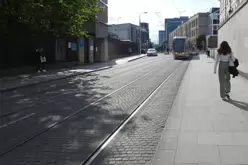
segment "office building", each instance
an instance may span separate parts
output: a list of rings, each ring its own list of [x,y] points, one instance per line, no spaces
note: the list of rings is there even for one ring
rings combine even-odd
[[[129,41],[135,43],[139,43],[139,30],[140,30],[139,26],[138,26],[130,23],[127,23],[123,24],[117,24],[109,25],[108,28],[108,32],[114,34],[122,41]]]
[[[165,19],[165,40],[167,47],[168,45],[168,44],[170,41],[169,34],[175,30],[177,27],[178,29],[178,26],[187,21],[188,21],[189,17],[188,17],[182,16],[184,17],[174,18],[169,18]]]
[[[248,74],[248,54],[247,56],[248,48],[248,23],[247,19],[248,13],[248,0],[220,0],[220,23],[218,33],[218,44],[219,44],[223,41],[227,41],[230,45],[234,54],[239,60],[240,66],[239,64],[239,69],[247,74]]]
[[[181,25],[172,32],[170,34],[169,38],[169,42],[170,48],[172,45],[172,39],[176,36],[185,36],[189,39],[188,40],[195,49],[196,45],[196,38],[201,35],[208,35],[209,33],[209,26],[208,28],[209,20],[209,13],[198,13],[193,16],[189,18],[189,20]]]
[[[220,8],[211,8],[209,12],[209,35],[218,35],[219,21],[220,23],[219,19],[220,20],[219,14]]]
[[[89,22],[85,23],[84,28],[88,33],[88,37],[81,38],[79,41],[79,61],[84,63],[103,62],[108,60],[108,24],[107,26],[108,20],[108,9],[107,0],[98,0],[98,6],[104,9],[102,13],[98,13],[97,16],[98,20],[95,22]]]
[[[160,30],[159,33],[159,45],[162,45],[164,43],[165,39],[165,31],[164,30]]]
[[[119,39],[123,41],[129,41],[135,43],[139,43],[139,34],[141,30],[141,43],[142,47],[148,43],[149,41],[149,37],[148,39],[149,33],[147,30],[147,28],[141,28],[138,26],[130,23],[126,23],[124,24],[117,24],[109,25],[108,28],[109,33],[115,34],[118,38]]]
[[[141,39],[142,43],[147,43],[145,42],[149,41],[150,36],[149,33],[149,24],[144,22],[141,22],[140,24],[141,30],[142,28],[143,33],[141,33]]]

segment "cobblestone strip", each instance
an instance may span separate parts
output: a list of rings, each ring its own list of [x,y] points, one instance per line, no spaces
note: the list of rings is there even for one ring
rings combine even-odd
[[[55,165],[61,165],[70,164],[68,165],[80,164],[90,153],[94,151],[104,138],[108,136],[144,99],[148,95],[182,62],[175,61],[170,63],[164,62],[166,64],[166,69],[164,69],[164,65],[160,65],[154,73],[141,79],[124,89],[112,95],[95,105],[93,105],[89,108],[57,126],[33,140],[18,148],[0,158],[0,165],[2,160],[8,165],[15,165],[18,163],[25,165],[41,164],[40,165],[48,164],[53,161]],[[58,114],[53,114],[51,119],[61,116]],[[26,130],[31,131],[37,127],[33,127],[30,130],[27,124],[26,126]],[[74,104],[79,104],[79,101]],[[69,103],[73,104],[74,102]],[[57,113],[59,113],[58,109]]]
[[[185,62],[181,68],[171,77],[153,97],[134,119],[124,128],[121,132],[104,150],[92,163],[91,165],[143,165],[151,162],[154,155],[161,136],[162,131],[165,125],[166,120],[168,116],[182,79],[187,68],[189,62]]]
[[[63,120],[63,118],[101,98],[119,88],[149,72],[154,68],[155,64],[142,71],[136,71],[120,78],[112,78],[112,83],[102,85],[98,85],[100,80],[96,80],[97,86],[91,78],[89,79],[93,81],[86,81],[80,80],[76,81],[73,85],[67,87],[62,93],[68,93],[64,95],[64,96],[51,101],[50,103],[46,103],[39,106],[33,107],[32,112],[38,113],[34,116],[26,119],[18,124],[14,124],[4,128],[0,128],[0,134],[4,135],[6,136],[0,136],[0,154],[5,150],[14,146],[22,141],[27,138],[32,136],[36,134],[45,128],[54,123]],[[116,96],[119,92],[115,95],[115,97],[110,96],[104,100],[110,100],[105,103],[111,105],[119,109],[120,103],[128,105],[133,105],[134,101],[133,98],[141,100],[139,97],[144,95],[149,91],[148,89],[156,85],[155,83],[162,78],[154,76],[154,73],[144,80],[149,80],[150,83],[143,83],[145,76],[142,80],[135,83],[136,88],[130,87],[130,89],[125,92],[123,90],[119,97]],[[160,63],[157,63],[157,67],[161,68],[165,65],[170,68],[169,61],[167,60]],[[128,100],[130,102],[125,102],[132,94],[132,98]],[[168,68],[162,72],[167,72]],[[12,121],[8,121],[6,117],[6,123]],[[13,120],[12,116],[9,117]],[[129,106],[128,109],[132,109]],[[105,105],[103,103],[102,107]]]
[[[34,109],[38,106],[45,103],[49,102],[58,98],[65,97],[65,92],[62,92],[61,89],[71,89],[72,86],[76,86],[77,84],[82,85],[87,88],[90,84],[92,89],[93,88],[97,89],[100,86],[106,86],[106,84],[112,86],[113,80],[121,79],[125,76],[128,76],[127,80],[134,79],[145,71],[154,68],[155,64],[150,61],[146,62],[132,66],[128,67],[120,67],[113,69],[102,71],[95,73],[90,73],[69,78],[63,80],[58,80],[35,86],[32,86],[28,88],[22,89],[6,92],[1,93],[3,97],[2,103],[3,103],[2,115],[11,114],[9,113],[19,112],[28,109]],[[151,62],[150,64],[147,62]],[[132,72],[132,74],[129,73]]]

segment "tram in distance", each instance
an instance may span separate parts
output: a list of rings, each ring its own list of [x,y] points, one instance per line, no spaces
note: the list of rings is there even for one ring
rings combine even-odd
[[[181,36],[177,36],[179,37],[175,37],[173,38],[172,47],[173,55],[174,59],[187,59],[189,58],[191,53],[190,54],[189,45],[187,43],[187,37]]]

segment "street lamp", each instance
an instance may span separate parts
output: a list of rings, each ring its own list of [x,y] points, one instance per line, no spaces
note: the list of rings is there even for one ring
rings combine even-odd
[[[146,14],[149,12],[143,12],[139,14],[139,54],[141,54],[141,25],[140,27],[141,21],[141,16],[142,14]]]

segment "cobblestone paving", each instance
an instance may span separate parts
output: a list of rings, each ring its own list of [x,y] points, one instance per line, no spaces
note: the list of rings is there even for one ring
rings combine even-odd
[[[140,165],[149,164],[152,160],[154,155],[161,136],[162,131],[171,108],[175,97],[179,88],[182,78],[188,66],[188,62],[185,62],[180,70],[177,71],[176,74],[171,77],[153,97],[147,104],[140,112],[121,132],[104,150],[93,162],[92,165]]]
[[[118,92],[95,105],[94,105],[70,119],[38,137],[6,155],[0,158],[0,164],[3,163],[7,165],[14,165],[19,164],[26,165],[41,164],[39,165],[48,164],[53,164],[60,165],[69,164],[71,165],[78,164],[84,160],[99,144],[127,115],[131,113],[134,108],[153,90],[158,86],[167,75],[177,66],[182,62],[172,61],[166,62],[162,62],[165,64],[156,65],[158,68],[152,74],[141,79],[125,89]],[[59,119],[65,112],[61,113],[61,108],[51,112],[48,124],[54,122],[55,119]],[[23,125],[22,132],[32,132],[32,129],[40,129],[40,127],[33,126],[34,123],[26,121],[27,125]],[[87,98],[85,98],[73,103],[72,99],[62,104],[63,106],[68,107],[68,103],[70,102],[71,106],[79,106],[81,101],[83,100],[87,102]],[[40,118],[32,119],[32,121],[36,121]],[[165,65],[167,69],[163,69]],[[92,101],[91,99],[88,103]]]
[[[128,65],[124,67],[120,66],[108,70],[100,71],[96,73],[91,73],[84,75],[74,77],[63,80],[58,80],[39,85],[6,92],[2,92],[3,100],[2,99],[3,105],[3,115],[11,113],[20,111],[26,108],[33,108],[33,106],[41,104],[57,97],[61,97],[61,89],[65,89],[69,86],[72,86],[77,83],[81,84],[86,87],[90,85],[91,88],[98,87],[103,84],[108,84],[114,81],[112,78],[122,77],[126,75],[133,79],[132,74],[137,76],[142,68],[146,71],[146,69],[151,67],[153,65],[152,61],[146,61],[144,62],[138,63],[134,65]],[[130,72],[134,72],[131,74],[130,76]]]
[[[49,91],[54,93],[61,94],[57,98],[31,108],[30,111],[26,111],[17,115],[14,115],[14,117],[10,116],[4,119],[5,123],[13,121],[15,118],[15,116],[19,118],[21,114],[23,116],[35,113],[35,115],[27,119],[23,122],[16,124],[11,125],[7,127],[0,128],[0,134],[4,135],[6,136],[0,136],[0,153],[9,148],[17,144],[27,138],[34,135],[44,129],[48,127],[53,123],[61,121],[63,118],[81,108],[88,105],[93,102],[101,98],[107,94],[117,89],[135,79],[145,74],[154,69],[155,63],[146,68],[141,68],[133,71],[133,72],[120,77],[107,78],[103,79],[98,78],[97,79],[98,75],[87,75],[90,77],[76,77],[73,84],[64,88],[57,85],[57,88],[53,91]],[[111,73],[107,72],[99,73],[101,77],[109,77],[113,71]],[[158,67],[168,63],[170,63],[167,60],[160,63],[156,63]],[[118,100],[115,102],[118,104]],[[61,96],[64,92],[65,94]],[[29,129],[27,132],[27,127]],[[102,84],[105,82],[106,84]],[[63,90],[63,92],[59,91]],[[125,94],[128,95],[128,93]]]

